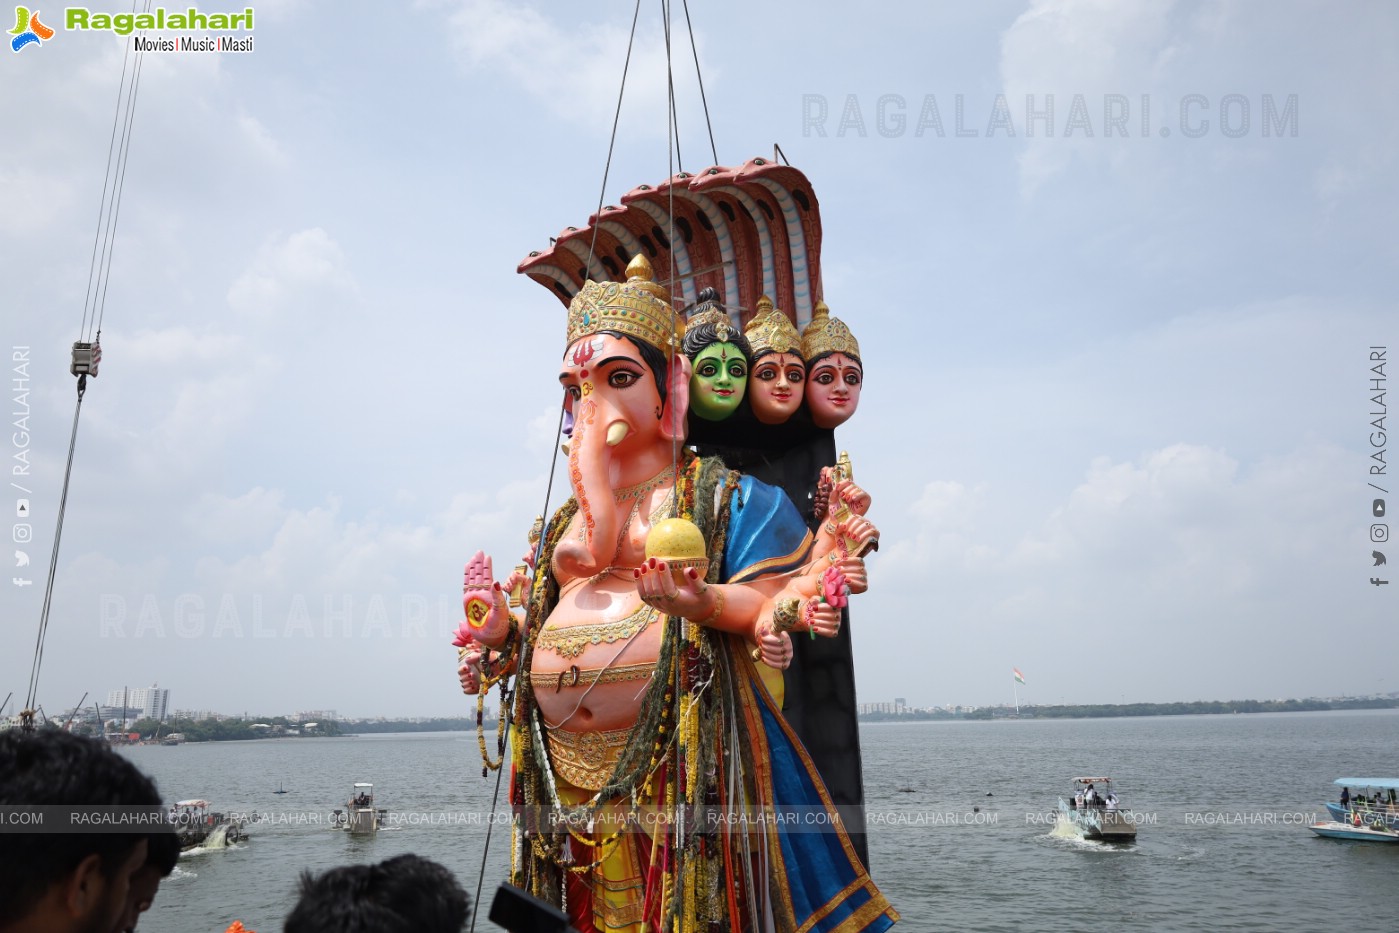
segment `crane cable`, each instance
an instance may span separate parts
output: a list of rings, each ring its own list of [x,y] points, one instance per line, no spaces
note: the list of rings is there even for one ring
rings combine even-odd
[[[22,727],[33,730],[40,675],[52,603],[53,592],[81,408],[89,375],[96,377],[101,358],[100,337],[110,276],[117,223],[127,167],[135,108],[144,54],[137,51],[134,66],[130,62],[132,46],[128,46],[124,54],[106,166],[78,340],[73,345],[70,372],[77,377],[77,396],[51,553],[25,706],[20,715]],[[146,0],[145,10],[149,13],[151,0]]]

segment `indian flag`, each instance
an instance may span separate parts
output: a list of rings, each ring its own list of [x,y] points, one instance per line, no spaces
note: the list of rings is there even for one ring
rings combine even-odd
[[[1013,672],[1014,680],[1018,683],[1024,685],[1025,681],[1023,676],[1019,669],[1013,667]]]

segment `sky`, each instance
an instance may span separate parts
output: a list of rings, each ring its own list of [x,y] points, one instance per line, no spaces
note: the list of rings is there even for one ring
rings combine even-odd
[[[693,67],[697,53],[720,165],[781,152],[810,178],[822,209],[824,298],[858,337],[867,377],[859,413],[836,434],[872,497],[883,544],[852,614],[859,702],[1009,704],[1014,666],[1024,673],[1020,703],[1108,703],[1399,692],[1399,573],[1379,565],[1374,499],[1399,500],[1385,413],[1398,333],[1393,222],[1399,174],[1399,11],[1388,3],[1110,3],[1103,0],[1022,0],[978,4],[690,3],[696,54],[675,10],[680,166],[694,172],[714,163]],[[304,1],[256,3],[253,52],[145,55],[102,319],[103,361],[82,405],[38,692],[51,712],[129,685],[170,688],[172,708],[269,715],[329,709],[344,717],[466,715],[449,637],[460,617],[461,567],[479,547],[511,565],[545,499],[555,442],[564,306],[514,268],[528,252],[638,184],[669,175],[660,4],[643,5],[606,186],[602,185],[633,5],[447,0],[402,6]],[[127,37],[64,30],[58,6],[40,14],[57,36],[3,57],[0,102],[0,301],[10,422],[6,495],[31,505],[7,527],[31,563],[5,575],[0,695],[28,690],[75,404],[68,348],[80,335]]]

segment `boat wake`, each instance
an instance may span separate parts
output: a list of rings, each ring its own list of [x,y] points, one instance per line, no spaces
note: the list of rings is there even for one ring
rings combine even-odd
[[[1088,852],[1115,853],[1136,853],[1142,851],[1134,844],[1122,844],[1080,837],[1071,824],[1063,820],[1058,820],[1050,831],[1035,837],[1037,841],[1056,847]]]
[[[243,849],[243,846],[237,841],[229,841],[228,836],[230,826],[226,824],[216,827],[201,844],[184,851],[182,854],[188,855],[215,851]]]

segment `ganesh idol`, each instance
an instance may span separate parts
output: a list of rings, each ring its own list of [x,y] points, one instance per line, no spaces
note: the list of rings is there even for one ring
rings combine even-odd
[[[791,662],[793,634],[835,635],[843,599],[865,587],[859,544],[878,534],[862,513],[869,497],[848,481],[834,486],[828,519],[813,534],[784,493],[684,448],[694,369],[681,348],[683,326],[645,259],[636,258],[625,282],[587,282],[570,304],[558,377],[572,429],[566,462],[572,497],[549,518],[521,569],[496,582],[490,559],[479,552],[466,567],[458,676],[468,695],[500,685],[510,742],[488,766],[510,765],[513,812],[512,883],[565,909],[579,931],[880,931],[899,917],[866,874],[816,769],[784,719],[769,676]],[[730,817],[805,807],[827,814],[830,832],[797,832],[781,820],[765,819],[734,829]],[[522,612],[510,611],[510,593],[518,593]]]

